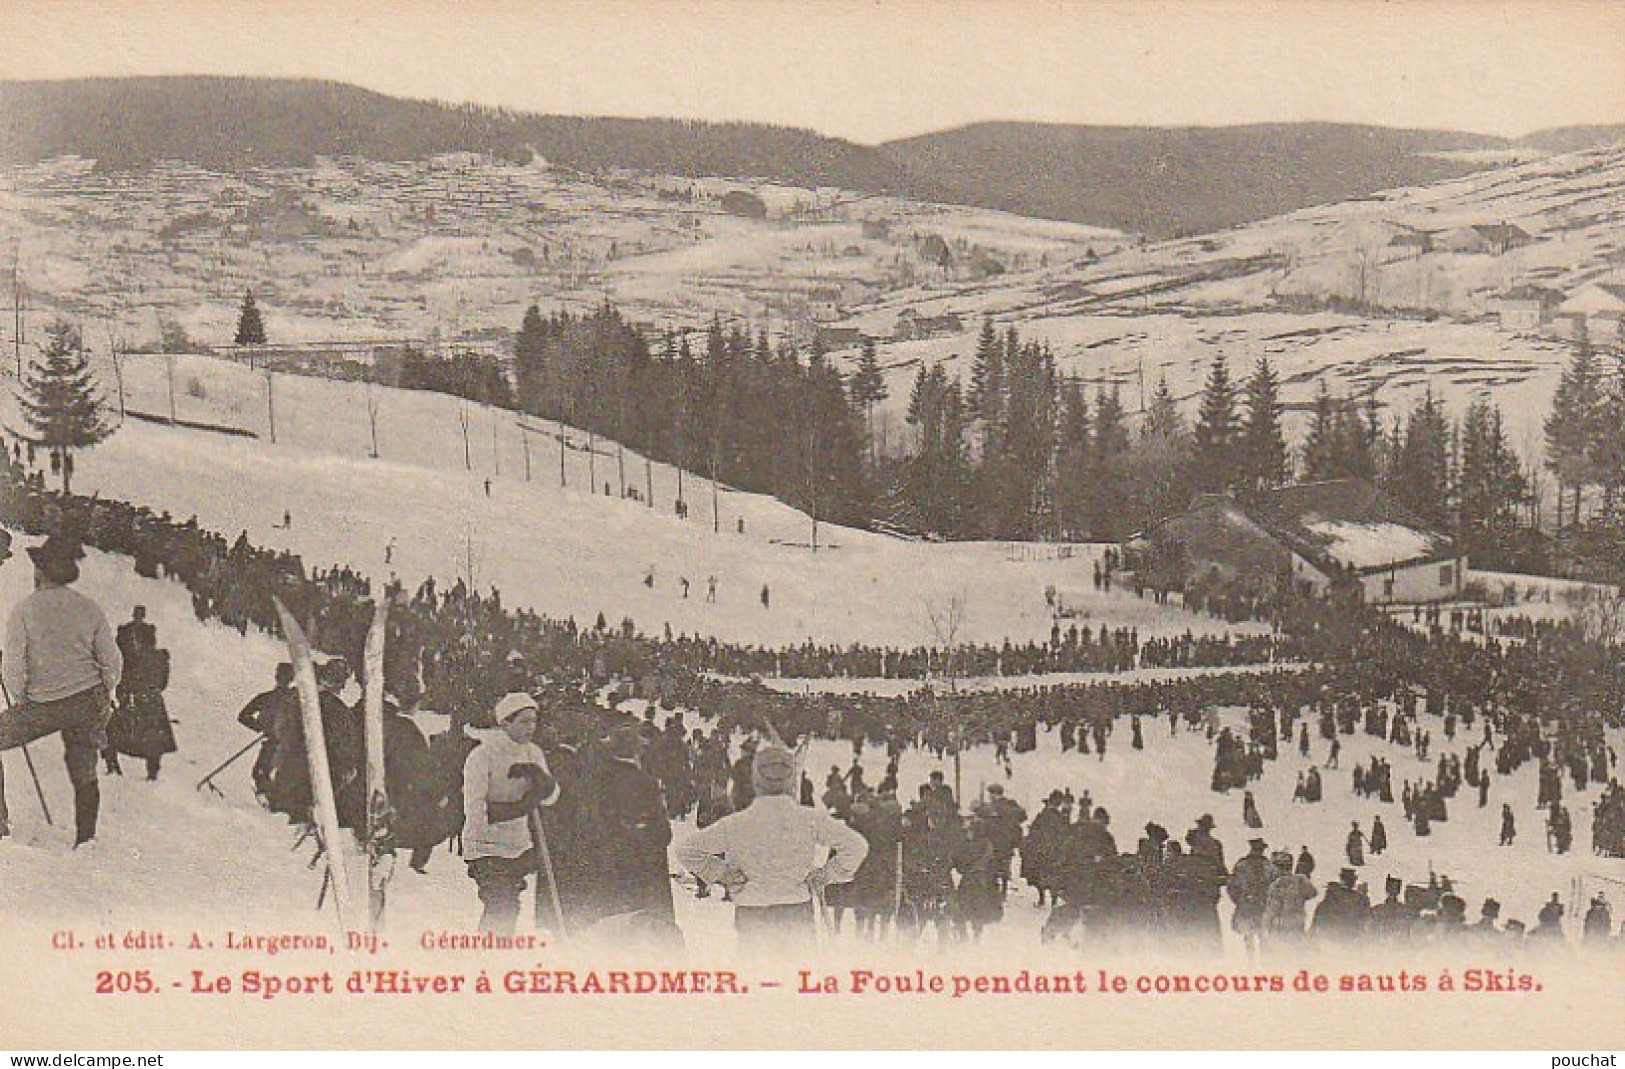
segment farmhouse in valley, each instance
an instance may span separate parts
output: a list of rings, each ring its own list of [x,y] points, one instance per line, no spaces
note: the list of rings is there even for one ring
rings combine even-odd
[[[1184,585],[1237,589],[1261,597],[1287,583],[1301,590],[1324,594],[1335,587],[1354,588],[1363,601],[1374,604],[1430,602],[1455,598],[1463,592],[1467,558],[1452,541],[1401,507],[1368,480],[1348,479],[1299,484],[1243,500],[1224,494],[1202,495],[1188,512],[1167,521],[1129,545],[1131,557],[1158,562],[1165,574],[1173,557]]]
[[[1523,332],[1540,330],[1552,323],[1558,309],[1565,299],[1561,291],[1532,285],[1521,285],[1504,293],[1495,301],[1499,324],[1503,329]]]
[[[1609,343],[1625,341],[1625,282],[1593,282],[1579,288],[1559,307],[1562,313],[1583,322],[1586,334],[1592,341]]]
[[[911,308],[907,308],[898,314],[891,336],[893,341],[923,340],[944,335],[958,334],[965,329],[960,315],[950,312],[936,316],[924,315]]]

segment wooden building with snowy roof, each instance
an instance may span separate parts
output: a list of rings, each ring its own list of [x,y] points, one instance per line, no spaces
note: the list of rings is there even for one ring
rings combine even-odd
[[[1286,585],[1317,594],[1356,587],[1361,600],[1373,604],[1409,604],[1456,599],[1464,592],[1467,557],[1453,541],[1398,504],[1368,480],[1344,479],[1298,484],[1243,499],[1226,494],[1203,494],[1185,514],[1173,517],[1130,544],[1130,555],[1148,560],[1178,558],[1185,585],[1195,584],[1211,589],[1229,587],[1261,596]]]

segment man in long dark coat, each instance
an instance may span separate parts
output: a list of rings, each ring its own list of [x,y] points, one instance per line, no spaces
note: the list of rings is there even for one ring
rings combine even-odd
[[[639,742],[635,729],[619,728],[611,736],[606,757],[594,777],[597,823],[600,836],[599,861],[603,867],[602,906],[605,916],[638,913],[675,923],[667,849],[672,836],[658,782],[638,764]]]

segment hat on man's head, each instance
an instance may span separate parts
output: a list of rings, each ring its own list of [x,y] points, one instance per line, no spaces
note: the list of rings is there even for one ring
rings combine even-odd
[[[752,782],[757,795],[782,795],[791,793],[795,785],[795,759],[789,750],[772,744],[760,747],[752,758]]]
[[[86,555],[77,540],[53,534],[40,545],[29,547],[27,551],[37,568],[51,580],[63,583],[70,583],[78,577],[78,562]]]
[[[31,558],[37,562],[50,561],[71,561],[76,562],[85,558],[85,554],[81,544],[75,539],[57,534],[47,536],[44,542],[27,550]]]
[[[323,683],[332,682],[341,682],[350,676],[350,666],[343,657],[335,656],[314,665],[314,669],[318,681]]]
[[[506,724],[525,711],[539,711],[539,705],[529,693],[515,691],[507,694],[497,702],[493,709],[493,721],[499,727]]]

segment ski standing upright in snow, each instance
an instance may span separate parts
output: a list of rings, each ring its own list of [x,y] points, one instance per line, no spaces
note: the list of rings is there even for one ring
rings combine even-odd
[[[296,688],[299,696],[307,755],[310,767],[315,826],[327,859],[327,879],[331,885],[340,927],[348,933],[352,919],[356,917],[343,850],[311,646],[302,627],[279,598],[273,598],[294,666]]]
[[[364,649],[364,693],[363,704],[366,768],[366,816],[365,851],[367,860],[369,920],[371,928],[376,931],[381,924],[386,904],[387,885],[393,870],[394,841],[394,813],[386,788],[384,727],[383,711],[385,688],[383,665],[389,604],[387,596],[378,599]]]

